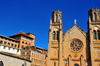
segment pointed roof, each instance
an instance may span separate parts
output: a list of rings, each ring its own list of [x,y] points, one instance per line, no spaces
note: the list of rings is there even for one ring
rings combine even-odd
[[[75,23],[72,27],[67,30],[64,34],[69,31],[69,30],[75,26],[80,30],[78,31],[82,31],[80,32],[87,34],[87,32],[85,31],[76,24]]]

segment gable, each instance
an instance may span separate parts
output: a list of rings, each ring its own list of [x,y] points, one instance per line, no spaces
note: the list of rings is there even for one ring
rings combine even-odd
[[[74,35],[79,36],[80,34],[84,36],[85,38],[87,33],[85,31],[75,24],[74,26],[73,26],[64,33],[63,36],[67,35],[66,34],[70,35]]]
[[[81,42],[82,44],[82,46],[80,50],[78,52],[77,50],[78,58],[82,55],[84,55],[85,58],[85,52],[84,52],[86,48],[87,40],[86,36],[87,38],[87,33],[78,26],[76,25],[75,25],[73,26],[63,34],[63,44],[62,42],[63,46],[63,51],[64,49],[63,54],[65,59],[66,58],[70,55],[72,55],[72,58],[76,57],[75,56],[76,51],[75,53],[71,48],[71,44],[73,40],[77,40]],[[65,52],[65,50],[66,50],[66,51]]]

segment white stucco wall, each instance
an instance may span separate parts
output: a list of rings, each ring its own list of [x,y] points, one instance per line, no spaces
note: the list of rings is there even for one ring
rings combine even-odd
[[[20,55],[21,50],[9,47],[5,46],[5,49],[4,46],[0,45],[0,51],[3,52],[1,51],[10,53]],[[9,50],[9,48],[10,48],[10,49]]]

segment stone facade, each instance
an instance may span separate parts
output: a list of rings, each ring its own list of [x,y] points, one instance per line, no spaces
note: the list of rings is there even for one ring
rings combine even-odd
[[[48,66],[100,66],[100,44],[99,46],[100,42],[100,20],[99,9],[95,8],[93,8],[88,11],[89,15],[88,26],[88,32],[86,32],[79,27],[76,23],[68,30],[64,33],[63,34],[62,21],[62,12],[58,10],[57,11],[53,11],[52,14],[52,18],[50,20],[49,38],[48,49]]]
[[[22,50],[21,53],[21,57],[27,59],[31,60],[32,62],[31,61],[31,66],[45,66],[45,55],[40,53],[36,51],[28,50]]]
[[[31,62],[32,61],[28,60],[18,57],[7,54],[3,53],[0,52],[0,61],[2,61],[4,65],[5,66],[31,66]]]

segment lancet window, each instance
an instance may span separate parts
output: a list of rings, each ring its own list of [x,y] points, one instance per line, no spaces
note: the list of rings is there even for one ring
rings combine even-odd
[[[55,31],[53,31],[53,40],[55,40]]]
[[[99,14],[98,12],[97,20],[99,20]]]
[[[95,40],[96,38],[96,31],[94,29],[93,34]]]
[[[100,41],[100,31],[98,29],[97,31],[97,36]]]
[[[91,13],[90,18],[91,16],[91,21],[93,21],[93,18]]]
[[[56,63],[54,63],[54,66],[56,66]]]
[[[96,21],[96,13],[94,13],[94,21]]]
[[[100,40],[100,30],[94,30],[93,33],[93,38],[96,40]]]
[[[57,23],[57,18],[58,18],[56,14],[56,21]]]
[[[60,21],[60,16],[59,14],[58,21],[59,23]]]
[[[59,31],[57,31],[57,40],[59,40]]]
[[[53,31],[53,40],[59,40],[59,31]]]

